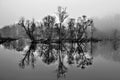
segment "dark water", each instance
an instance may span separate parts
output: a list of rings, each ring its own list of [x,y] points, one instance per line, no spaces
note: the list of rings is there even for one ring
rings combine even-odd
[[[92,43],[92,47],[90,43],[83,44],[87,47],[86,48],[84,47],[84,53],[89,56],[87,56],[88,61],[87,61],[82,64],[78,66],[79,65],[75,62],[78,60],[69,60],[72,59],[71,57],[68,61],[68,55],[69,57],[71,56],[67,54],[72,48],[74,53],[76,49],[76,52],[74,56],[72,52],[71,50],[72,55],[73,56],[75,57],[79,51],[83,51],[81,50],[77,50],[78,45],[75,42],[73,45],[69,43],[66,43],[62,44],[68,47],[66,47],[68,51],[67,53],[66,51],[60,52],[57,48],[58,47],[64,47],[57,44],[42,44],[34,42],[36,43],[31,43],[28,41],[21,40],[19,41],[15,41],[2,44],[0,50],[0,80],[55,80],[59,79],[74,80],[120,80],[120,57],[119,40],[117,44],[112,41],[100,42],[96,43]],[[55,55],[51,59],[50,55],[52,54],[45,52],[44,51],[46,50],[41,50],[41,47],[46,47],[47,45],[49,51],[49,53],[51,49]],[[30,54],[34,53],[34,57],[31,56],[33,55],[29,55],[29,61],[26,57],[24,61],[23,59],[27,53],[31,53]],[[80,60],[78,63],[84,59],[80,58],[78,59]],[[50,54],[49,56],[45,55],[45,53]],[[41,52],[39,51],[43,51],[43,54],[42,56]],[[58,53],[53,51],[57,51],[58,50]],[[23,62],[23,63],[21,62],[22,60]],[[83,46],[81,46],[82,47],[83,49]]]

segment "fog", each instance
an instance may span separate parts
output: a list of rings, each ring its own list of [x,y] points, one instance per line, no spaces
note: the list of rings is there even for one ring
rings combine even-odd
[[[120,30],[120,14],[115,14],[117,15],[112,15],[106,16],[102,18],[95,18],[94,21],[95,27],[101,30],[111,30],[116,29]]]
[[[30,18],[28,19],[35,18],[36,20],[40,20],[45,16],[49,14],[55,14],[56,11],[58,6],[60,6],[67,7],[68,15],[69,13],[70,17],[74,17],[76,18],[83,15],[87,15],[88,17],[92,17],[103,18],[108,15],[111,15],[120,14],[120,4],[119,6],[120,1],[118,0],[48,0],[50,1],[46,0],[0,0],[0,27],[4,27],[2,26],[12,24],[16,21],[22,16],[26,17],[24,18]]]
[[[94,18],[94,25],[96,29],[95,33],[94,34],[95,37],[104,38],[102,37],[107,38],[112,38],[116,36],[119,38],[120,37],[119,33],[120,35],[120,14],[115,14],[117,15],[112,15],[106,16],[102,18],[96,18],[98,17]],[[116,32],[116,35],[113,34]]]

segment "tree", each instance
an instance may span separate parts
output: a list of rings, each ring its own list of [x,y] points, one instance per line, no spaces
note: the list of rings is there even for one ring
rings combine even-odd
[[[49,40],[51,40],[53,34],[51,33],[53,33],[53,29],[55,22],[55,17],[49,15],[43,18],[43,25],[45,28],[45,36],[43,37],[45,37]]]
[[[36,26],[34,19],[32,21],[28,20],[25,21],[25,18],[23,16],[19,21],[18,25],[22,25],[20,26],[23,27],[26,32],[26,33],[31,40],[35,40],[34,34],[33,34],[35,30]]]

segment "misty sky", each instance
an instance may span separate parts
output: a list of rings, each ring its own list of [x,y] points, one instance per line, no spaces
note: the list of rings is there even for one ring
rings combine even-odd
[[[75,17],[76,18],[84,14],[90,17],[95,17],[93,16],[99,17],[100,17],[100,18],[105,16],[108,15],[120,14],[120,0],[0,0],[0,27],[6,25],[12,24],[16,21],[19,20],[20,17],[23,16],[28,19],[35,18],[35,19],[40,20],[45,16],[49,14],[55,13],[57,11],[57,7],[60,6],[67,7],[68,12],[71,17]]]

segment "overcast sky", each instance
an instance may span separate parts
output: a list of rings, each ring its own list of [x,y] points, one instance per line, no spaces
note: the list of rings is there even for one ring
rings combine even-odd
[[[45,16],[49,14],[55,13],[57,11],[57,7],[60,6],[67,7],[67,10],[70,16],[73,17],[77,18],[78,17],[84,14],[90,17],[95,17],[93,16],[99,17],[100,17],[100,18],[105,16],[108,15],[120,14],[120,0],[0,0],[0,26],[2,26],[12,24],[17,20],[19,20],[20,17],[23,16],[26,18],[34,18],[38,20],[39,20]]]

